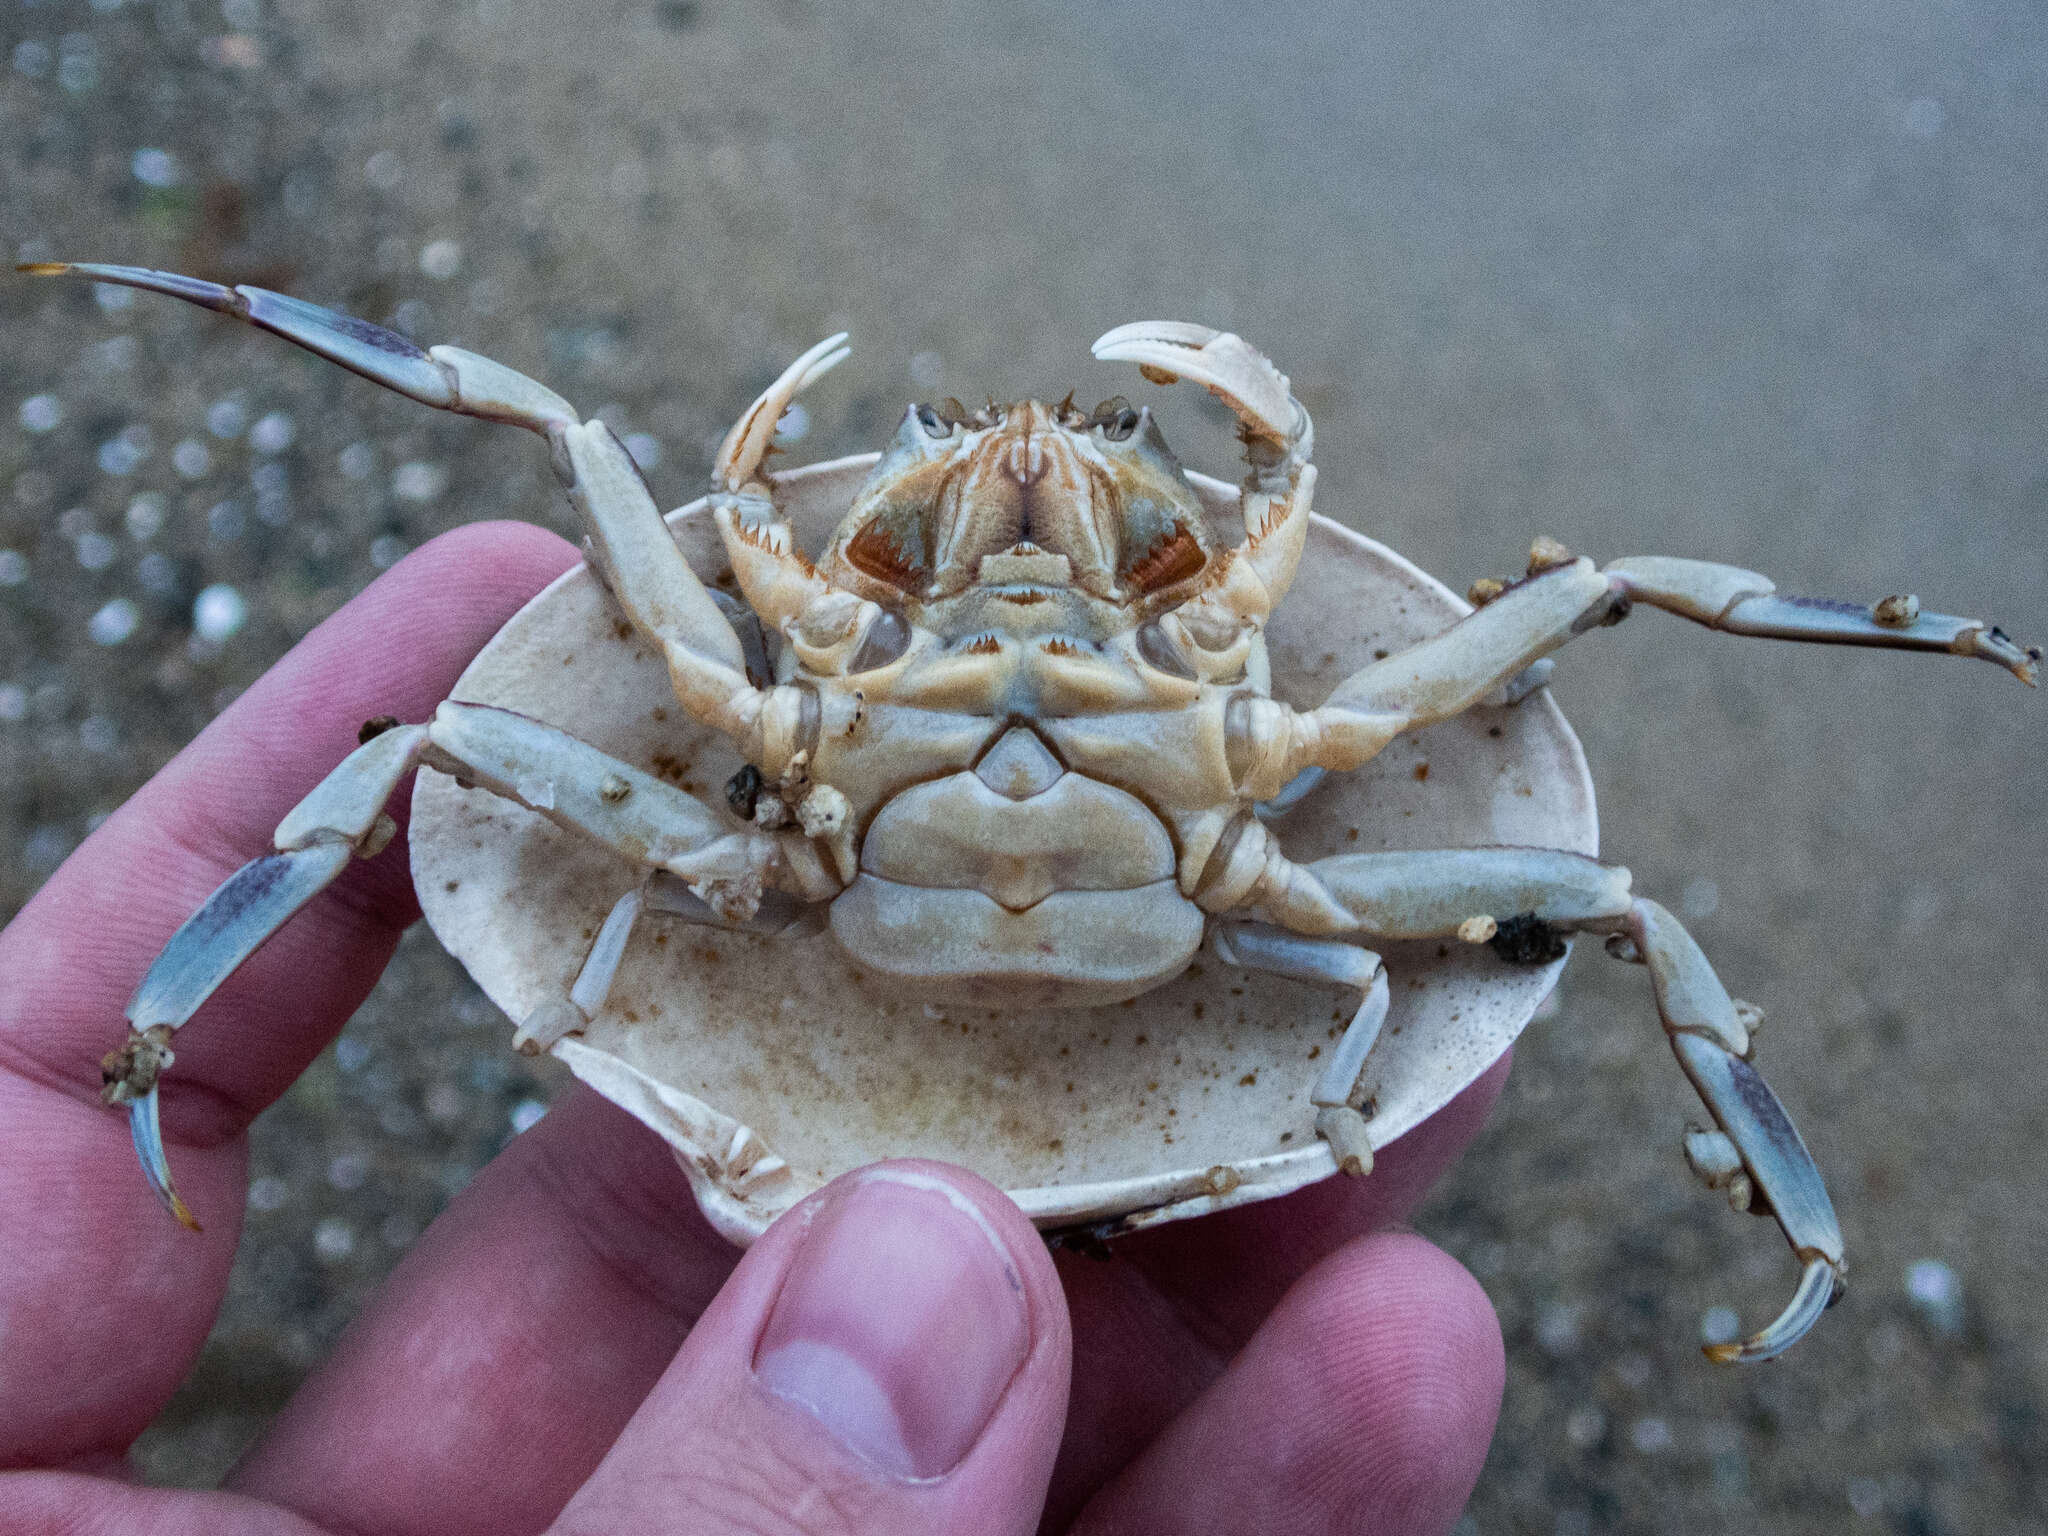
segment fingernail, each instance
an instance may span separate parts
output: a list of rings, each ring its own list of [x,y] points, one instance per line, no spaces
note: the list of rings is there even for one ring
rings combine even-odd
[[[932,1478],[956,1467],[975,1443],[1029,1351],[1030,1327],[1021,1280],[993,1230],[965,1196],[929,1175],[889,1171],[866,1174],[816,1216],[801,1243],[755,1354],[754,1374],[771,1392],[808,1410],[836,1439],[872,1466],[900,1478]]]

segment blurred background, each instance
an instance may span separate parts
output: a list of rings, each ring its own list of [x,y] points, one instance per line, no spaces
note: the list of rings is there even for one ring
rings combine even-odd
[[[1749,564],[1791,591],[1867,599],[1898,591],[2047,640],[2048,374],[2048,24],[2025,4],[1464,3],[1368,10],[1192,3],[889,6],[804,0],[362,0],[0,0],[0,232],[13,259],[113,259],[279,288],[534,372],[626,434],[666,505],[699,495],[722,429],[791,355],[843,325],[856,353],[790,427],[802,458],[878,447],[909,398],[1146,393],[1191,464],[1235,478],[1228,426],[1200,401],[1089,362],[1085,344],[1114,323],[1159,315],[1239,329],[1286,369],[1318,422],[1319,510],[1382,538],[1455,586],[1515,570],[1538,532],[1600,557],[1661,552]],[[1784,1363],[1721,1373],[1698,1357],[1700,1328],[1769,1316],[1795,1277],[1779,1238],[1689,1182],[1677,1146],[1697,1107],[1662,1043],[1641,974],[1585,952],[1529,1037],[1494,1122],[1417,1222],[1479,1275],[1504,1319],[1511,1365],[1500,1434],[1460,1532],[2048,1533],[2048,1202],[2043,1202],[2041,701],[1988,665],[1730,640],[1648,612],[1563,654],[1554,688],[1592,757],[1609,856],[1688,920],[1734,990],[1769,1011],[1760,1059],[1832,1181],[1854,1267],[1848,1300]],[[0,299],[0,914],[13,912],[96,823],[298,637],[411,547],[461,520],[507,515],[571,529],[533,440],[413,406],[265,337],[155,296],[7,277]],[[137,1451],[151,1477],[215,1480],[453,1191],[544,1108],[557,1082],[508,1051],[509,1025],[420,931],[340,1042],[258,1127],[248,1234],[218,1328],[192,1380]]]

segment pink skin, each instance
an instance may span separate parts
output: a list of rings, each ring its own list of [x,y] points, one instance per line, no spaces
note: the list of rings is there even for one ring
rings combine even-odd
[[[974,1176],[938,1165],[887,1165],[881,1184],[838,1180],[741,1257],[705,1226],[661,1143],[597,1097],[578,1090],[495,1161],[429,1231],[218,1494],[147,1490],[127,1481],[125,1451],[191,1367],[219,1304],[245,1199],[247,1125],[340,1029],[416,915],[403,844],[348,871],[230,981],[181,1037],[162,1112],[177,1179],[206,1231],[192,1235],[164,1218],[134,1167],[123,1120],[97,1104],[97,1058],[119,1038],[127,994],[165,938],[349,748],[364,717],[424,718],[480,645],[575,553],[531,527],[473,526],[421,549],[310,636],[93,835],[0,937],[0,1466],[0,1528],[13,1531],[294,1532],[750,1531],[1443,1532],[1455,1518],[1482,1464],[1502,1390],[1501,1340],[1491,1309],[1470,1276],[1421,1239],[1389,1232],[1478,1129],[1505,1076],[1505,1062],[1383,1157],[1376,1175],[1136,1238],[1109,1264],[1047,1253],[1013,1205]]]

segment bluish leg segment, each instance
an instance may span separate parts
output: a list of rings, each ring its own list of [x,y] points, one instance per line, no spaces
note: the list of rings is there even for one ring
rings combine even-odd
[[[1310,1094],[1317,1111],[1317,1131],[1330,1145],[1340,1171],[1360,1177],[1370,1173],[1375,1159],[1365,1116],[1353,1100],[1361,1085],[1365,1064],[1389,1011],[1390,997],[1385,966],[1377,953],[1343,940],[1307,937],[1262,924],[1219,924],[1211,929],[1211,946],[1225,963],[1273,973],[1297,980],[1341,986],[1361,993],[1361,1004],[1338,1043],[1331,1060]]]

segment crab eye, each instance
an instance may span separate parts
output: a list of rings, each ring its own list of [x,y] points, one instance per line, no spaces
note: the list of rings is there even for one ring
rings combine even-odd
[[[931,404],[919,404],[915,410],[916,417],[926,434],[933,439],[943,439],[951,435],[951,427]]]
[[[1110,441],[1126,441],[1132,436],[1140,422],[1140,413],[1120,396],[1099,404],[1089,421],[1090,425],[1101,431],[1104,438]]]

